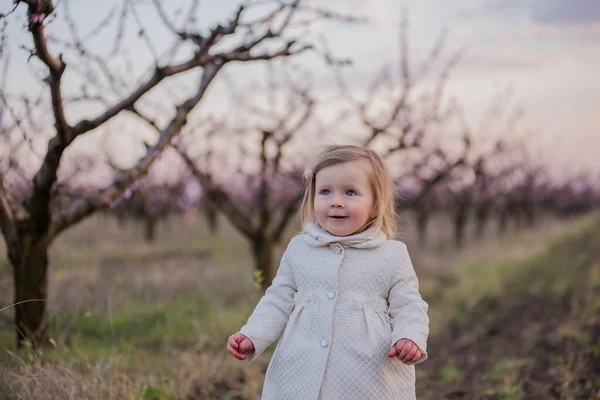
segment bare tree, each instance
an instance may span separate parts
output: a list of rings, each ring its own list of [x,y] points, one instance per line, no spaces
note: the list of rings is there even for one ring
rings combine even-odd
[[[463,159],[462,166],[448,183],[450,189],[448,194],[454,229],[454,243],[458,248],[464,244],[468,219],[470,218],[472,209],[476,209],[475,213],[479,218],[479,223],[483,222],[487,212],[486,206],[490,204],[484,201],[490,184],[490,178],[494,173],[496,177],[504,176],[506,171],[514,165],[509,161],[514,161],[514,156],[523,148],[518,140],[508,138],[509,134],[514,134],[517,124],[524,114],[520,107],[515,107],[511,112],[507,114],[508,107],[512,94],[512,88],[508,86],[506,90],[497,94],[484,114],[476,132],[470,127],[463,112],[459,106],[459,114],[464,133],[477,143],[471,145],[472,149],[471,154]],[[500,138],[495,140],[491,139],[494,129],[501,132]],[[509,160],[508,167],[497,162]],[[503,168],[501,172],[496,172],[498,168]],[[481,224],[478,229],[483,229]],[[490,145],[486,146],[486,140]],[[505,144],[510,141],[510,145]],[[485,150],[487,146],[490,150]]]
[[[212,234],[217,234],[219,230],[219,209],[215,202],[209,198],[209,193],[205,192],[201,199],[200,198],[199,209],[200,213],[203,215],[206,222],[208,226],[209,230]]]
[[[156,236],[157,227],[160,220],[165,220],[170,216],[183,211],[191,205],[186,192],[190,181],[189,173],[185,173],[183,164],[175,165],[174,161],[180,161],[174,152],[170,152],[171,159],[165,160],[171,173],[171,177],[165,177],[158,168],[160,164],[153,164],[144,177],[139,179],[123,193],[118,202],[113,203],[106,212],[115,215],[120,225],[129,220],[142,221],[144,228],[144,239],[148,242],[153,242]],[[113,154],[108,147],[108,143],[105,143],[106,163],[112,170],[114,175],[125,173],[126,169],[122,168],[117,161],[113,159]],[[109,134],[104,137],[109,139]],[[164,152],[169,152],[170,148]],[[146,147],[150,146],[145,143]]]
[[[149,243],[154,242],[158,225],[161,220],[165,220],[170,216],[182,211],[184,208],[182,203],[184,200],[186,185],[184,179],[173,183],[159,183],[145,182],[143,179],[139,186],[132,189],[131,192],[126,194],[121,202],[110,210],[121,222],[129,219],[141,221],[144,227],[144,240]]]
[[[454,158],[449,155],[442,147],[438,147],[425,154],[421,160],[414,164],[408,172],[396,178],[395,183],[402,192],[397,201],[398,207],[407,206],[415,212],[418,240],[420,245],[425,245],[427,240],[428,223],[432,215],[449,194],[445,185],[454,178],[457,170],[464,169],[466,160],[472,147],[470,137],[465,135],[463,139],[463,152]]]
[[[447,80],[467,49],[460,48],[444,60],[442,54],[445,44],[447,31],[441,32],[426,58],[417,68],[413,68],[409,51],[408,14],[405,10],[402,15],[399,36],[399,63],[394,67],[398,72],[399,78],[394,77],[393,69],[383,68],[381,73],[370,84],[363,99],[358,99],[352,94],[340,73],[336,74],[342,95],[351,102],[360,122],[367,134],[362,140],[362,145],[376,149],[386,158],[401,154],[405,156],[415,153],[427,158],[429,151],[438,151],[434,149],[422,151],[426,141],[437,142],[436,134],[447,130],[447,123],[455,114],[455,100],[445,95]],[[433,75],[432,86],[428,87],[427,79]]]
[[[175,40],[172,51],[160,56],[154,46],[133,1],[124,1],[119,16],[113,11],[86,35],[79,35],[76,21],[70,14],[68,0],[60,1],[61,12],[73,37],[67,41],[46,35],[46,24],[59,21],[51,0],[15,0],[13,9],[1,18],[3,24],[21,6],[26,8],[27,26],[34,45],[28,56],[42,67],[41,102],[34,98],[19,111],[8,92],[2,90],[2,104],[12,117],[13,132],[24,135],[17,146],[26,146],[38,130],[30,129],[36,122],[25,123],[29,114],[43,108],[43,101],[48,98],[52,119],[52,137],[40,157],[39,166],[31,176],[22,170],[18,157],[9,157],[9,168],[0,174],[0,227],[5,240],[13,270],[16,309],[15,322],[18,346],[29,340],[34,346],[46,344],[48,337],[47,331],[48,249],[57,235],[85,218],[117,201],[151,166],[186,124],[192,112],[204,97],[210,84],[226,65],[235,62],[251,62],[295,55],[309,49],[310,45],[298,43],[298,37],[285,37],[296,14],[302,11],[301,1],[255,1],[240,6],[230,20],[203,33],[194,29],[190,19],[179,29],[159,1],[154,1],[158,14]],[[58,206],[54,200],[58,195],[57,174],[67,149],[79,138],[91,132],[110,128],[109,122],[123,114],[128,114],[156,128],[159,136],[133,166],[116,175],[111,183],[101,188],[83,193],[65,206]],[[126,26],[138,26],[138,37],[145,42],[154,61],[138,81],[123,78],[122,74],[111,69],[106,56],[98,54],[86,44],[90,37],[107,31],[111,17],[117,18],[117,30],[112,55],[122,53],[123,38]],[[148,94],[168,85],[175,77],[190,71],[198,71],[199,79],[191,94],[183,98],[175,107],[170,106],[173,115],[162,124],[143,111]],[[69,120],[68,108],[79,102],[94,102],[103,108],[96,116],[73,122]],[[82,75],[79,95],[68,95],[65,79],[70,73]],[[19,171],[26,190],[19,191],[5,179],[8,171]],[[270,10],[259,15],[249,11],[260,5],[261,9],[270,5]],[[176,58],[174,51],[186,45],[187,55]],[[189,15],[193,15],[197,4],[195,0],[191,2]],[[49,42],[62,49],[58,55]]]
[[[254,259],[254,270],[262,272],[264,289],[270,285],[275,273],[273,258],[274,246],[280,243],[286,229],[296,212],[302,196],[302,184],[297,163],[287,150],[291,151],[293,140],[306,133],[305,127],[313,114],[315,106],[315,101],[307,89],[296,85],[287,78],[284,92],[287,97],[282,103],[284,107],[277,107],[278,90],[274,89],[277,85],[271,72],[267,93],[270,100],[269,108],[262,107],[253,96],[243,96],[236,94],[236,115],[243,115],[242,127],[229,127],[226,121],[217,122],[207,135],[209,141],[213,135],[229,130],[235,135],[248,139],[257,138],[260,146],[254,151],[241,144],[239,164],[255,164],[258,170],[246,173],[241,165],[237,171],[238,180],[225,179],[225,183],[219,184],[215,166],[226,164],[218,160],[213,164],[214,155],[211,144],[206,146],[207,152],[201,159],[206,162],[201,163],[194,159],[184,145],[176,146],[192,173],[202,186],[208,204],[219,210],[240,233],[248,240]],[[258,121],[251,125],[247,121],[253,119]]]
[[[562,182],[556,180],[552,183],[546,183],[543,188],[539,188],[544,192],[539,196],[543,203],[544,208],[560,216],[577,215],[600,207],[600,192],[599,175],[594,176],[590,173],[578,173],[574,176],[567,176],[563,178]]]

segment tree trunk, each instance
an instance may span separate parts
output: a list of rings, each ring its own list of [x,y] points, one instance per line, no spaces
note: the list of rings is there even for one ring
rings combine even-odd
[[[416,211],[416,215],[418,234],[418,242],[420,246],[425,246],[427,239],[427,230],[429,218],[429,213],[425,209],[419,208]]]
[[[523,211],[519,204],[511,209],[511,214],[515,222],[515,226],[518,230],[522,228],[523,226]]]
[[[212,200],[206,199],[203,203],[201,208],[209,227],[210,232],[214,234],[218,233],[218,208]]]
[[[532,227],[536,225],[537,219],[536,213],[536,209],[533,203],[531,202],[527,202],[524,207],[525,220],[528,227]]]
[[[148,215],[147,214],[144,218],[145,228],[145,238],[146,242],[150,243],[154,242],[156,234],[156,228],[158,220],[158,218],[154,216]]]
[[[126,224],[127,217],[125,214],[125,213],[120,212],[116,212],[116,216],[117,222],[119,228],[124,228]]]
[[[477,208],[475,213],[476,217],[476,239],[481,239],[484,235],[487,222],[489,214],[489,207],[485,205],[482,205]]]
[[[454,239],[456,247],[461,247],[464,242],[464,234],[466,226],[467,214],[467,209],[466,205],[460,204],[459,207],[454,216]]]
[[[504,234],[506,232],[508,223],[508,212],[506,208],[507,207],[502,207],[502,208],[499,213],[498,227],[500,234]]]
[[[48,261],[47,248],[33,243],[28,246],[23,246],[18,257],[11,258],[14,278],[15,320],[17,347],[22,347],[27,341],[35,347],[45,346],[48,342],[47,300],[48,296]],[[32,240],[29,238],[25,238],[21,243]]]
[[[263,237],[253,239],[253,254],[255,265],[255,271],[259,272],[263,278],[262,285],[263,292],[271,285],[276,273],[273,263],[273,251],[274,243]]]

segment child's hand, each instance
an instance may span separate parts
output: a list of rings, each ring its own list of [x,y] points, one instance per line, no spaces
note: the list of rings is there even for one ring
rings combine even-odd
[[[408,339],[399,339],[396,343],[391,349],[388,354],[388,358],[398,357],[401,361],[406,362],[414,362],[418,361],[421,357],[421,352],[416,344],[412,341]]]
[[[254,346],[251,340],[244,335],[240,333],[232,334],[228,339],[227,348],[230,353],[236,358],[240,360],[245,360],[247,356],[243,354],[254,350]]]

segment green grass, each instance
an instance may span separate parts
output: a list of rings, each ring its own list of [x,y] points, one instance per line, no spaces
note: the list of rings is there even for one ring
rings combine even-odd
[[[550,288],[555,294],[560,295],[574,286],[574,280],[585,278],[576,274],[583,269],[576,267],[590,261],[585,253],[578,253],[571,249],[582,245],[582,232],[596,232],[600,217],[597,213],[575,221],[569,232],[557,237],[545,238],[539,234],[543,243],[535,245],[533,252],[505,257],[495,254],[484,261],[462,265],[457,268],[460,279],[453,280],[441,285],[434,286],[422,291],[424,298],[440,299],[442,301],[434,301],[434,308],[429,310],[433,316],[431,329],[433,337],[450,322],[461,325],[471,320],[472,315],[478,318],[486,318],[487,311],[490,306],[500,301],[507,291],[507,286],[513,293],[525,290],[531,293],[540,293]],[[586,290],[600,289],[600,268],[591,266],[582,271],[592,279],[586,280]],[[600,304],[600,299],[595,298],[587,311],[594,312]],[[592,245],[587,237],[583,247]],[[563,275],[568,270],[567,280]]]
[[[464,377],[464,373],[456,364],[456,363],[451,360],[443,366],[440,370],[440,374],[442,381],[446,382],[461,381]]]

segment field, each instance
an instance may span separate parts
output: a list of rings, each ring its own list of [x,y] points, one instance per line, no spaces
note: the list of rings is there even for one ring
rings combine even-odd
[[[11,307],[0,314],[0,399],[256,399],[260,391],[270,352],[251,365],[234,359],[225,351],[225,339],[243,324],[259,297],[253,285],[252,262],[245,240],[223,221],[218,237],[205,230],[203,223],[173,218],[160,226],[155,243],[144,244],[142,227],[133,223],[120,227],[113,219],[97,215],[62,235],[51,249],[50,298],[51,335],[57,347],[38,352],[31,349],[15,350]],[[409,214],[401,218],[401,239],[407,243],[421,283],[422,295],[430,305],[431,329],[430,360],[417,369],[419,399],[543,399],[600,398],[600,319],[600,215],[592,214],[568,220],[544,219],[534,228],[522,230],[511,229],[503,238],[491,232],[457,251],[449,239],[450,226],[441,218],[432,222],[430,245],[420,249],[416,244]],[[0,248],[0,309],[12,302],[12,279],[4,248]]]

